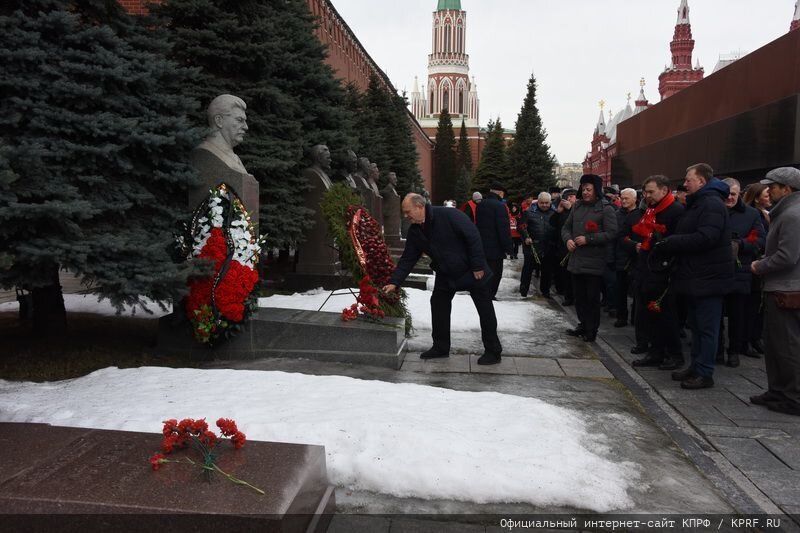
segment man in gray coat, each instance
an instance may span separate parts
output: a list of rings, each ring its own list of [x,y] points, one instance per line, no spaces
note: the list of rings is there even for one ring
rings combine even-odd
[[[604,281],[603,274],[606,266],[607,246],[614,241],[617,231],[617,220],[615,210],[602,201],[603,189],[601,177],[595,175],[583,175],[580,181],[580,200],[572,209],[561,231],[561,236],[567,247],[569,256],[567,268],[572,275],[576,310],[579,321],[578,328],[567,330],[567,334],[580,337],[587,342],[595,342],[600,320],[600,301],[601,291]]]
[[[768,390],[764,393],[750,398],[751,402],[758,405],[764,405],[773,411],[800,416],[800,236],[797,231],[800,226],[800,170],[789,166],[771,170],[760,183],[769,185],[770,197],[774,206],[770,213],[770,230],[767,237],[765,257],[751,264],[751,272],[764,278],[764,340]]]

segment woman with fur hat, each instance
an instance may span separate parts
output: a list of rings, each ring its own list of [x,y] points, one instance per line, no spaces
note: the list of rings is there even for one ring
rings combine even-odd
[[[567,247],[569,255],[567,268],[572,275],[576,310],[578,315],[579,323],[575,329],[568,330],[567,334],[580,337],[587,342],[595,342],[600,320],[600,302],[601,290],[604,282],[603,273],[606,265],[607,245],[614,240],[617,232],[617,221],[614,209],[602,201],[603,187],[601,177],[591,174],[580,177],[580,199],[572,210],[562,229],[561,236]]]

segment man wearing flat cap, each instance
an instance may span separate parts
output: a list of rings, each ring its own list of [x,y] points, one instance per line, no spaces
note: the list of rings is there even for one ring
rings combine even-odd
[[[493,300],[495,299],[503,271],[503,259],[512,252],[513,244],[510,227],[509,212],[502,200],[505,194],[505,188],[496,181],[490,181],[489,192],[478,205],[476,209],[476,224],[480,234],[487,262],[494,275],[490,283],[490,289]]]
[[[751,272],[762,277],[764,282],[764,342],[768,389],[765,393],[749,398],[752,403],[765,406],[773,411],[800,416],[800,234],[800,170],[789,166],[771,170],[760,183],[768,185],[773,207],[770,213],[770,230],[767,236],[765,256],[751,264]]]

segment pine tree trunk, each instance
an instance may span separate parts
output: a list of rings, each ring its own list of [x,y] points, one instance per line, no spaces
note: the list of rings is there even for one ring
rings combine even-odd
[[[59,264],[54,264],[47,268],[46,276],[51,282],[49,286],[35,288],[31,291],[33,307],[33,333],[38,336],[61,335],[66,332],[66,312],[59,277]]]

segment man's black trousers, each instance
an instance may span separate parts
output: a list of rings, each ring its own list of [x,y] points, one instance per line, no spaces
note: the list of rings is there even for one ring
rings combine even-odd
[[[601,292],[604,282],[603,275],[577,274],[572,275],[575,304],[576,310],[580,324],[589,335],[596,335],[600,321],[600,308]]]
[[[446,277],[436,274],[434,289],[430,300],[432,317],[432,329],[433,347],[437,352],[449,353],[450,347],[450,329],[452,302],[456,292],[449,287]],[[486,351],[490,353],[499,355],[503,350],[497,334],[497,321],[492,300],[491,283],[470,290],[470,295],[477,310],[480,320],[482,340]]]

